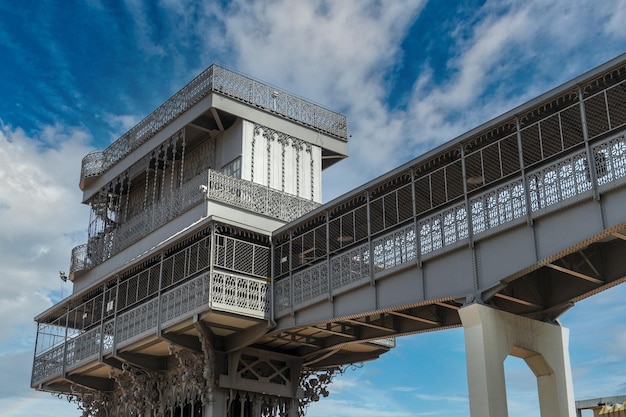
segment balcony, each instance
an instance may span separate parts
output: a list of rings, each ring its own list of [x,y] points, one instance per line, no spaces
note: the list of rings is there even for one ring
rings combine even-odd
[[[44,347],[40,342],[34,359],[31,386],[37,386],[58,377],[89,362],[99,361],[102,357],[139,340],[155,335],[160,330],[192,318],[196,314],[213,310],[241,315],[255,319],[265,320],[269,314],[268,281],[224,272],[205,272],[179,285],[151,298],[147,299],[128,310],[121,312],[110,319],[106,317],[97,324],[88,329],[82,330],[68,329],[67,336],[55,338],[53,343]],[[62,326],[57,326],[57,335],[65,332]],[[103,315],[114,314],[110,311],[104,310]],[[40,337],[43,333],[40,327],[38,333]]]
[[[82,160],[81,179],[81,188],[88,178],[97,177],[153,136],[163,128],[210,93],[217,93],[274,114],[277,114],[300,124],[347,142],[347,121],[345,116],[322,106],[293,95],[284,91],[246,76],[213,64],[126,133],[101,152],[90,153]]]
[[[70,279],[77,272],[93,268],[190,209],[203,202],[205,198],[211,201],[223,203],[287,222],[293,220],[318,207],[318,203],[298,197],[261,185],[212,170],[207,170],[184,184],[169,197],[154,205],[110,231],[90,238],[89,243],[80,245],[73,249],[70,267]]]

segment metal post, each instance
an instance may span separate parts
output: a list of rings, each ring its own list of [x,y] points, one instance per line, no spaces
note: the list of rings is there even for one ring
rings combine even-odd
[[[210,242],[211,240],[210,246],[211,245],[209,253],[210,253],[209,260],[209,294],[208,307],[212,308],[213,285],[214,279],[214,266],[216,255],[215,253],[216,249],[215,222],[212,222],[211,227],[211,233]]]
[[[530,190],[529,188],[525,170],[525,165],[523,155],[523,145],[521,135],[521,129],[520,124],[519,117],[515,117],[516,135],[518,147],[518,153],[520,168],[522,179],[522,183],[524,191],[526,205],[527,223],[529,227],[533,225],[532,211],[530,195]]]
[[[465,206],[466,212],[466,219],[468,230],[469,247],[474,248],[473,227],[471,212],[471,209],[469,201],[467,183],[467,176],[465,156],[465,147],[462,143],[460,146],[461,163],[462,171],[462,176],[464,199]],[[455,224],[457,223],[456,214],[454,212]],[[457,230],[457,238],[458,236],[458,228]]]
[[[582,129],[583,136],[587,158],[587,167],[593,190],[595,200],[600,200],[600,196],[598,188],[597,179],[597,174],[596,170],[595,159],[589,143],[588,129],[587,126],[586,113],[584,105],[582,88],[578,86],[579,105]]]
[[[159,268],[159,281],[157,293],[157,337],[161,337],[161,320],[162,298],[162,285],[163,271],[164,257],[164,253],[162,250]]]
[[[106,305],[106,293],[107,295],[106,282],[103,286],[102,302],[101,315],[100,333],[99,354],[99,361],[102,362],[103,360],[103,354],[104,334],[104,327],[105,317],[104,317]]]
[[[274,299],[275,275],[275,261],[274,263],[275,255],[275,243],[270,235],[269,241],[270,239],[270,283],[269,300],[269,304],[270,324],[275,325],[275,303]]]
[[[416,263],[418,268],[422,268],[421,249],[421,242],[418,224],[417,215],[417,197],[415,189],[416,183],[414,168],[410,170],[411,180],[412,206],[414,228],[416,247]]]
[[[293,247],[292,243],[293,237],[293,233],[291,229],[289,232],[289,260],[288,258],[289,264],[289,286],[290,290],[289,293],[290,301],[289,299],[290,305],[290,314],[294,317],[294,294],[293,271]]]
[[[116,284],[116,289],[114,313],[113,324],[113,334],[112,351],[112,355],[116,357],[117,349],[117,319],[119,304],[119,291],[120,281],[119,276],[116,279],[117,283]]]
[[[64,377],[66,373],[67,355],[67,345],[68,333],[69,319],[70,307],[69,302],[67,306],[66,319],[65,327],[64,344],[63,352],[62,369],[62,374]]]
[[[374,261],[373,257],[374,255],[374,249],[372,243],[371,221],[370,198],[370,192],[366,190],[366,200],[367,228],[367,232],[368,248],[370,256],[369,257],[370,282],[371,286],[375,286],[375,282]],[[353,223],[354,225],[354,218]]]
[[[329,217],[329,213],[327,209],[325,212],[326,242],[326,256],[328,288],[328,301],[332,301],[333,297],[332,284],[332,273],[330,257],[330,234]]]

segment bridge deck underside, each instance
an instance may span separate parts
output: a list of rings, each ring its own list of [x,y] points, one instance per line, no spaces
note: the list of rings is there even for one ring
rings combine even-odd
[[[344,346],[361,342],[376,342],[388,338],[458,327],[461,323],[458,311],[464,303],[476,301],[516,314],[543,321],[553,321],[576,302],[608,288],[626,281],[626,264],[623,260],[626,253],[626,227],[622,226],[603,233],[521,270],[483,292],[426,300],[410,304],[394,304],[393,299],[407,300],[411,297],[406,295],[413,292],[410,287],[421,287],[424,282],[424,270],[415,266],[389,275],[373,284],[366,283],[348,293],[339,295],[332,300],[324,300],[279,321],[279,329],[267,335],[256,344],[261,347],[279,351],[288,351],[303,358],[313,366],[329,366],[353,361],[357,356],[349,357],[337,354]],[[389,303],[384,308],[380,308],[380,303]],[[346,308],[346,314],[340,313]],[[360,310],[368,313],[356,313]]]

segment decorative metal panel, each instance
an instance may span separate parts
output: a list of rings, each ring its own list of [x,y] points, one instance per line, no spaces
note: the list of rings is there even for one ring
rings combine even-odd
[[[274,87],[214,64],[208,68],[103,151],[91,153],[82,160],[81,179],[100,175],[150,138],[176,118],[186,111],[211,92],[219,93],[242,102],[285,117],[298,123],[305,125],[343,140],[347,140],[347,121],[345,116]]]

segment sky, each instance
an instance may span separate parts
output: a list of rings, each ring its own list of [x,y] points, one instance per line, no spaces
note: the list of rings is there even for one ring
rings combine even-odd
[[[20,2],[0,0],[0,308],[0,417],[79,417],[75,405],[29,388],[35,333],[34,316],[71,293],[71,284],[60,281],[58,271],[68,269],[71,248],[85,242],[89,216],[78,187],[81,158],[91,151],[106,147],[214,61],[346,114],[350,125],[349,157],[324,173],[324,200],[329,200],[626,51],[626,0],[597,1],[581,0],[397,0],[387,2],[372,0],[310,1],[268,0],[231,2],[168,0],[153,1],[47,0]],[[309,417],[392,417],[469,416],[463,335],[462,328],[397,339],[397,347],[374,362],[347,371],[330,386],[331,396],[309,407]],[[570,330],[570,352],[576,400],[626,394],[626,284],[580,302],[560,319]],[[511,417],[539,416],[535,380],[520,359],[511,358],[506,361],[508,401]]]

